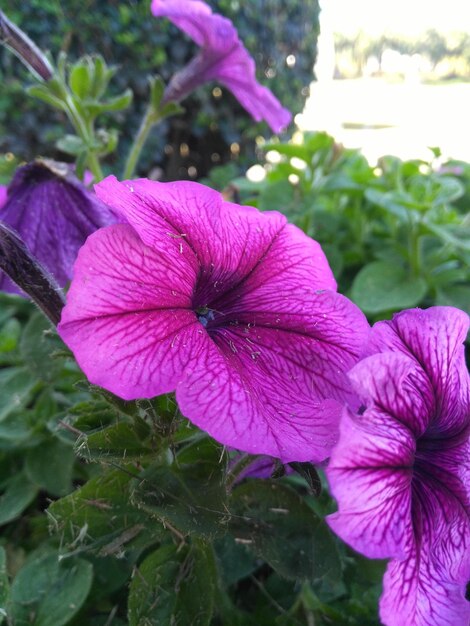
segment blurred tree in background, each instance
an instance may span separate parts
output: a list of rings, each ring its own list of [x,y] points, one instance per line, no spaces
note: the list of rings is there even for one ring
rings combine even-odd
[[[111,64],[118,64],[119,70],[112,84],[118,92],[130,85],[135,95],[133,111],[120,114],[115,121],[120,133],[119,159],[123,159],[132,136],[139,124],[148,96],[147,75],[159,73],[166,82],[195,52],[196,46],[166,20],[154,18],[150,13],[149,0],[69,0],[33,0],[19,5],[15,0],[5,0],[1,5],[7,16],[25,30],[42,49],[50,51],[55,58],[60,50],[67,52],[72,60],[85,53],[100,52]],[[237,0],[211,0],[211,8],[232,20],[246,46],[256,60],[258,78],[271,89],[294,115],[302,109],[312,77],[317,48],[319,0],[254,0],[248,3]],[[185,103],[186,112],[159,127],[149,140],[142,163],[142,173],[147,173],[154,167],[164,168],[166,178],[183,178],[196,177],[206,174],[212,165],[224,163],[242,154],[248,161],[253,157],[256,136],[270,134],[266,124],[255,124],[231,94],[214,84],[196,91]],[[52,152],[52,145],[61,133],[62,117],[34,99],[25,99],[22,85],[30,79],[13,54],[0,50],[0,152],[10,151],[24,159],[30,159],[51,145],[50,156],[64,157]],[[113,170],[121,163],[108,162]]]

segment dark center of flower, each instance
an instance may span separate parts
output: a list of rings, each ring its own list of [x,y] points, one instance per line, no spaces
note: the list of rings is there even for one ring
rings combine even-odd
[[[195,311],[198,317],[199,322],[206,328],[209,322],[215,320],[215,312],[211,309],[206,306],[201,307],[197,307]]]

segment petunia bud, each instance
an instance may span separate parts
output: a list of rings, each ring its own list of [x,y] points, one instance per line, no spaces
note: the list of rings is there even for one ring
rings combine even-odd
[[[12,230],[0,222],[0,269],[4,271],[16,285],[29,295],[32,299],[46,315],[55,326],[59,323],[62,309],[65,303],[62,292],[54,280],[29,251],[19,236]]]
[[[4,13],[0,9],[0,43],[9,48],[28,68],[33,73],[41,80],[47,81],[53,76],[53,69],[46,56],[27,35],[7,18]]]

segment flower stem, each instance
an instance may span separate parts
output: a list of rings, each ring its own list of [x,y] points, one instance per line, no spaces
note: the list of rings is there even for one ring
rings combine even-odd
[[[411,225],[408,244],[408,251],[409,261],[411,272],[413,277],[419,277],[420,273],[420,260],[419,237],[416,225],[412,223]]]
[[[126,180],[132,178],[135,172],[136,167],[143,148],[154,125],[158,123],[159,118],[156,114],[154,109],[150,103],[147,109],[141,123],[140,127],[129,152],[123,172],[123,179]]]
[[[94,152],[90,151],[88,154],[87,160],[88,166],[93,174],[94,178],[93,182],[96,183],[100,181],[104,178],[103,172],[97,156]]]
[[[70,95],[67,95],[65,102],[67,109],[66,113],[77,134],[84,142],[88,146],[92,145],[93,133],[93,127],[88,125],[74,103]],[[94,182],[98,182],[104,178],[99,159],[95,152],[89,148],[87,155],[87,164],[94,176]]]

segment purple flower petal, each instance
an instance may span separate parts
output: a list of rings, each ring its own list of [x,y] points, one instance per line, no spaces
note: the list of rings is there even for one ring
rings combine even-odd
[[[0,209],[3,207],[6,202],[7,198],[7,187],[0,185]]]
[[[13,180],[9,186],[6,202],[0,208],[0,220],[16,231],[21,237],[30,251],[52,274],[60,286],[64,286],[71,278],[73,265],[79,249],[88,235],[97,229],[116,221],[113,213],[75,178],[67,165],[44,160],[34,162],[18,169]],[[3,273],[0,277],[0,290],[19,294],[19,289]]]
[[[341,403],[352,394],[345,373],[355,363],[370,329],[363,315],[350,301],[332,291],[336,285],[321,248],[277,213],[267,213],[223,202],[220,194],[195,183],[156,183],[144,180],[119,183],[112,176],[94,187],[99,197],[112,205],[128,224],[105,229],[90,237],[80,252],[59,331],[65,342],[71,347],[89,379],[126,398],[150,397],[174,389],[182,413],[224,444],[250,452],[275,456],[286,460],[323,460],[336,440]]]
[[[256,79],[255,63],[238,37],[237,31],[229,20],[212,12],[207,4],[199,0],[152,0],[151,11],[157,17],[167,17],[197,43],[201,48],[199,55],[185,68],[176,74],[169,86],[165,98],[169,100],[180,100],[188,95],[195,88],[211,80],[217,80],[227,87],[256,121],[265,120],[274,132],[279,132],[289,124],[292,116],[266,87],[261,86]]]
[[[392,349],[403,353],[415,359],[421,370],[421,376],[428,378],[438,405],[434,408],[439,417],[439,429],[460,429],[463,423],[468,421],[470,408],[470,381],[466,367],[463,343],[467,335],[469,323],[467,313],[451,307],[433,307],[427,310],[414,309],[400,313],[390,322],[381,322],[374,327],[374,331],[368,351],[372,352]]]
[[[130,226],[122,224],[99,230],[90,237],[79,253],[74,269],[74,278],[67,296],[67,303],[58,331],[71,349],[92,383],[102,386],[125,399],[153,396],[174,390],[182,371],[204,343],[202,328],[194,312],[190,310],[191,303],[189,295],[196,276],[193,258],[177,258],[178,250],[174,245],[166,246],[168,237],[163,234],[159,246],[155,240],[153,249],[144,245]],[[87,284],[93,284],[93,290],[87,290]]]
[[[465,598],[465,588],[470,576],[470,561],[468,539],[470,528],[467,515],[463,514],[458,518],[447,520],[442,528],[443,534],[433,545],[422,545],[420,549],[416,548],[408,559],[394,560],[389,563],[384,578],[384,590],[380,603],[380,615],[383,623],[389,626],[402,626],[408,624],[415,626],[467,626],[470,622],[470,604]]]
[[[331,455],[327,473],[333,494],[340,505],[339,512],[329,516],[327,520],[331,528],[345,541],[358,551],[371,558],[405,557],[412,533],[411,518],[411,494],[412,466],[415,449],[414,440],[407,428],[398,423],[389,424],[385,414],[375,409],[372,414],[355,416],[345,409],[340,425],[340,438]]]
[[[333,451],[327,473],[334,494],[339,503],[339,511],[329,518],[330,525],[346,542],[369,557],[392,557],[384,582],[384,593],[381,600],[381,618],[386,625],[409,624],[415,626],[468,626],[470,614],[469,605],[465,600],[465,588],[470,576],[470,396],[469,392],[470,378],[465,366],[462,343],[467,333],[470,319],[464,312],[448,307],[434,307],[425,311],[417,310],[404,311],[388,322],[380,322],[374,326],[366,353],[373,354],[352,368],[351,379],[364,404],[359,412],[345,411],[340,427],[340,439]]]

